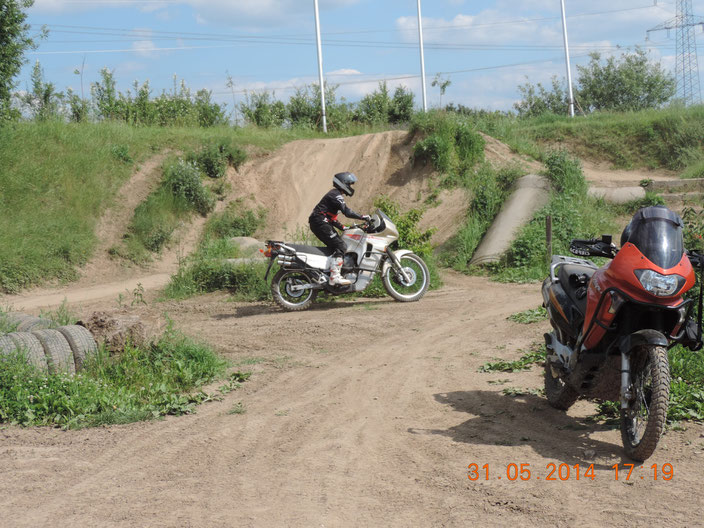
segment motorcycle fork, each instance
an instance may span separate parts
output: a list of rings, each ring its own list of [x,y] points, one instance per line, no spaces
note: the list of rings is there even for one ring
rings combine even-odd
[[[401,276],[406,283],[410,283],[410,279],[401,265],[400,262],[392,250],[387,246],[386,252],[390,259],[392,263],[395,272]]]
[[[621,409],[626,411],[629,407],[633,397],[631,382],[631,371],[630,358],[629,354],[622,352],[621,355]]]

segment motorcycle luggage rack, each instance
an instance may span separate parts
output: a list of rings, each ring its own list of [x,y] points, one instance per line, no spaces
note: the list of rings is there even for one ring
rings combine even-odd
[[[566,256],[557,255],[553,255],[551,264],[550,269],[550,277],[552,283],[559,283],[559,280],[555,273],[558,267],[564,264],[571,264],[584,266],[586,267],[597,268],[596,264],[589,260]]]

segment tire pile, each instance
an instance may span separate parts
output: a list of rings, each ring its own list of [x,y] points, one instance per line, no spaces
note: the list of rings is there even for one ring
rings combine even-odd
[[[48,328],[53,324],[50,320],[21,313],[10,312],[3,314],[5,319],[17,325],[16,331],[5,335],[0,335],[0,356],[7,355],[20,351],[24,352],[28,361],[42,371],[50,374],[63,373],[74,374],[82,369],[86,359],[96,354],[98,350],[97,344],[91,333],[84,326],[74,325],[66,325],[54,329]]]

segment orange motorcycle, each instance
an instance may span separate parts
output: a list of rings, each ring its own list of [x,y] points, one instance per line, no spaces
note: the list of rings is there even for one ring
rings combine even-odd
[[[548,401],[556,408],[566,410],[580,397],[620,401],[620,423],[622,439],[627,455],[641,462],[653,454],[665,425],[669,400],[670,374],[667,350],[679,342],[697,351],[702,345],[702,289],[700,283],[698,321],[691,318],[694,300],[683,297],[695,284],[695,267],[702,267],[702,256],[685,251],[682,232],[683,224],[680,216],[662,205],[640,209],[623,232],[619,251],[606,234],[600,239],[572,240],[570,252],[583,257],[595,256],[613,259],[600,268],[587,259],[553,255],[549,277],[543,282],[542,293],[553,331],[545,335],[547,354],[545,365],[545,390]]]

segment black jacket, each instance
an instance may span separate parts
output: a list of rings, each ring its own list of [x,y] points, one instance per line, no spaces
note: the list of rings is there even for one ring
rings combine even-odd
[[[363,220],[363,216],[351,210],[346,204],[342,194],[338,189],[334,188],[327,193],[323,197],[313,210],[308,221],[323,219],[323,221],[330,223],[339,229],[343,229],[343,225],[336,219],[340,211],[345,217]]]

